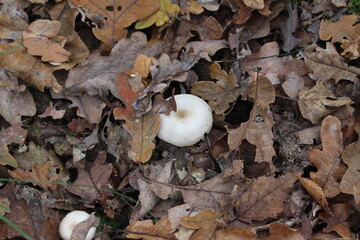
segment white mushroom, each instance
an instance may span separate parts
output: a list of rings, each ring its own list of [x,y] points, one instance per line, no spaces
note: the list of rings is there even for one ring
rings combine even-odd
[[[160,129],[157,136],[161,139],[176,146],[189,146],[195,144],[203,138],[205,133],[209,133],[212,127],[213,121],[212,113],[211,109],[207,103],[203,100],[195,95],[187,94],[182,94],[174,96],[177,107],[177,112],[172,111],[168,116],[164,114],[160,114],[161,122]]]
[[[73,211],[69,213],[62,219],[62,220],[59,227],[59,232],[62,239],[66,240],[70,240],[73,231],[76,225],[88,219],[91,215],[84,211]],[[86,236],[85,240],[89,240],[93,239],[94,235],[95,235],[96,229],[95,227],[91,227],[88,232]]]

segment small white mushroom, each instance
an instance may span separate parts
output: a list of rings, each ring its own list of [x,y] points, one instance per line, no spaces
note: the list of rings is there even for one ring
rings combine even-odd
[[[91,215],[84,211],[73,211],[69,213],[62,219],[62,220],[59,227],[59,232],[62,239],[66,240],[70,240],[73,231],[76,225],[88,219]],[[89,240],[93,239],[94,235],[95,235],[96,229],[95,227],[91,227],[88,232],[86,236],[85,240]]]
[[[203,100],[195,95],[187,94],[182,94],[174,96],[177,107],[177,112],[172,111],[168,116],[164,114],[160,114],[161,122],[160,129],[157,136],[161,139],[176,146],[189,146],[195,144],[203,138],[205,133],[209,133],[212,127],[213,121],[212,113],[211,109],[207,103]]]

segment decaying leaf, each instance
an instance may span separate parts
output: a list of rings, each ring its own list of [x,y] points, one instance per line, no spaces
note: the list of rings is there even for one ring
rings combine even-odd
[[[352,114],[353,108],[349,105],[353,103],[350,98],[346,97],[337,97],[327,88],[323,85],[319,84],[310,89],[306,89],[300,92],[298,96],[299,100],[298,104],[301,112],[303,116],[314,124],[318,124],[325,117],[331,114],[336,115],[342,119],[346,119]]]
[[[145,162],[149,160],[152,154],[152,150],[154,149],[155,145],[153,141],[157,134],[160,128],[160,116],[151,111],[145,114],[138,117],[134,108],[133,105],[139,96],[139,93],[132,92],[129,82],[130,78],[131,79],[130,75],[134,74],[134,70],[128,70],[120,74],[118,78],[118,90],[122,100],[126,107],[127,108],[115,108],[113,112],[115,118],[125,120],[123,126],[132,136],[131,147],[132,147],[129,153],[129,157],[136,162]]]
[[[59,186],[50,182],[59,180],[59,178],[55,172],[51,172],[51,164],[50,162],[46,162],[43,166],[33,166],[31,171],[25,171],[21,169],[16,169],[12,171],[8,171],[11,176],[16,179],[23,180],[30,180],[33,184],[41,187],[45,189],[49,188],[54,192],[57,188]]]
[[[113,48],[109,56],[101,56],[99,52],[96,51],[89,56],[82,64],[70,70],[68,77],[65,84],[67,93],[70,94],[82,95],[82,92],[87,92],[90,96],[98,95],[102,96],[107,95],[110,90],[111,94],[119,99],[122,99],[117,90],[117,77],[124,70],[133,68],[135,60],[139,55],[145,55],[149,57],[154,56],[159,54],[160,49],[158,43],[148,48],[147,44],[146,35],[140,32],[137,32],[132,34],[130,38],[120,40]]]
[[[223,239],[230,240],[240,240],[238,239],[245,240],[255,240],[257,239],[255,230],[251,228],[245,227],[224,227],[226,228],[216,231],[214,240],[225,240]]]
[[[41,19],[31,23],[28,30],[23,32],[23,43],[26,48],[28,53],[33,56],[41,56],[41,60],[43,61],[61,63],[69,60],[71,53],[63,48],[66,42],[66,38],[62,36],[57,36],[60,32],[61,27],[61,23],[58,21],[43,20]]]
[[[217,227],[220,223],[220,220],[223,215],[223,213],[212,209],[203,209],[205,210],[201,210],[194,216],[187,216],[182,218],[181,220],[181,224],[182,226],[187,228],[197,230],[191,235],[191,239],[199,239],[210,240],[214,234]]]
[[[163,216],[154,226],[152,220],[137,221],[135,222],[130,223],[128,227],[124,230],[129,234],[127,234],[127,238],[134,239],[157,240],[163,239],[176,240],[175,236],[171,232],[171,228],[170,223],[167,216]]]
[[[360,55],[359,56],[360,48],[359,44],[360,42],[360,24],[356,23],[358,19],[358,15],[344,15],[336,22],[332,22],[324,20],[322,21],[320,26],[319,35],[322,40],[331,40],[332,43],[337,42],[342,42],[341,47],[343,48],[343,52],[341,54],[350,59],[357,59]]]
[[[18,166],[18,164],[15,158],[10,154],[6,143],[4,142],[0,142],[0,164],[5,166],[6,165],[13,166],[11,167],[17,168]]]
[[[339,234],[341,237],[346,238],[350,238],[352,235],[350,229],[349,222],[347,222],[348,219],[350,215],[354,212],[353,210],[349,205],[339,203],[341,204],[335,204],[330,206],[330,209],[332,213],[332,215],[329,214],[324,212],[320,213],[319,218],[320,219],[324,220],[327,224],[327,226],[323,231],[328,233],[333,231]]]
[[[138,20],[143,19],[151,15],[159,9],[160,5],[158,1],[148,0],[128,0],[124,1],[120,0],[116,0],[110,3],[99,0],[95,0],[91,1],[87,0],[71,0],[71,4],[76,7],[84,10],[86,16],[94,22],[97,26],[93,31],[94,35],[105,44],[106,48],[110,50],[114,46],[117,41],[126,36],[127,30],[124,29],[129,26],[134,22]]]
[[[328,116],[322,121],[321,130],[322,150],[313,149],[308,152],[308,158],[317,169],[317,172],[310,172],[311,179],[322,188],[326,197],[335,197],[340,191],[339,187],[340,187],[338,176],[336,175],[341,161],[340,157],[343,150],[342,136],[341,125],[340,120],[332,116]]]
[[[229,108],[229,104],[237,100],[240,95],[240,89],[237,84],[237,80],[236,76],[232,71],[228,74],[224,71],[223,71],[218,63],[215,63],[210,66],[210,75],[212,78],[217,80],[217,82],[207,81],[200,81],[192,84],[192,94],[199,96],[204,99],[207,100],[211,108],[216,114],[220,114],[225,112]]]
[[[360,171],[359,173],[360,165],[359,157],[360,155],[360,140],[357,141],[348,145],[345,149],[342,154],[342,159],[344,163],[348,166],[348,168],[341,181],[340,186],[340,190],[345,193],[354,195],[356,203],[360,203],[360,188],[359,184],[360,178]],[[360,124],[357,124],[355,129],[359,136],[360,134]]]
[[[293,187],[296,180],[295,176],[289,173],[281,177],[275,178],[271,176],[267,177],[263,176],[256,179],[247,183],[239,188],[238,193],[239,191],[242,193],[238,199],[236,199],[236,215],[241,221],[250,222],[254,220],[260,221],[271,218],[275,218],[279,213],[283,211],[284,207],[284,203],[289,197],[289,193]]]
[[[306,190],[314,199],[327,213],[332,214],[328,203],[326,199],[326,197],[321,187],[320,187],[313,181],[309,179],[304,178],[297,176],[297,178],[301,184]]]
[[[271,224],[270,223],[269,232],[270,230],[270,235],[267,237],[261,239],[264,240],[276,240],[280,239],[295,240],[305,240],[305,239],[301,234],[300,232],[294,229],[292,229],[285,225],[278,222],[276,222]]]
[[[305,50],[305,61],[312,72],[312,78],[319,83],[324,83],[330,79],[334,79],[336,84],[341,80],[348,80],[356,83],[358,76],[360,73],[360,68],[352,66],[349,67],[347,63],[344,60],[338,53],[334,45],[327,41],[326,45],[326,49],[316,46],[311,46]]]
[[[251,95],[254,99],[254,106],[251,112],[249,120],[241,124],[238,128],[232,129],[228,129],[229,134],[228,139],[230,150],[236,150],[241,144],[244,139],[256,146],[256,151],[255,162],[265,162],[269,163],[270,167],[274,170],[272,159],[275,155],[275,151],[273,147],[273,137],[272,127],[274,123],[268,111],[270,106],[268,105],[275,101],[275,91],[270,81],[264,75],[259,75],[257,81],[253,81]]]

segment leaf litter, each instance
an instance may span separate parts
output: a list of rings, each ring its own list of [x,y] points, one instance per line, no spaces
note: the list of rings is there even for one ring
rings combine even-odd
[[[3,0],[0,10],[0,218],[9,220],[26,233],[21,233],[0,219],[0,239],[23,239],[27,234],[34,239],[60,239],[58,232],[59,221],[71,210],[84,210],[97,216],[77,226],[72,238],[83,239],[90,226],[97,226],[97,239],[185,239],[189,240],[276,239],[357,239],[360,195],[359,172],[360,97],[358,60],[360,32],[357,15],[349,9],[346,1],[319,1],[237,0],[208,1],[198,0],[145,0],[104,2],[96,0],[40,1]],[[193,146],[177,147],[156,138],[161,125],[160,113],[167,114],[176,109],[176,103],[168,97],[184,93],[197,95],[208,103],[213,113],[214,123],[209,134]]]

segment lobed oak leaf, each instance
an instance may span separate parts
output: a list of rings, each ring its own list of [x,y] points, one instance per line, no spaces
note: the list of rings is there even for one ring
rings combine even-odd
[[[151,15],[160,8],[159,1],[147,0],[115,0],[111,2],[105,2],[101,0],[71,0],[72,7],[73,6],[84,10],[86,16],[98,26],[92,30],[94,35],[105,44],[105,48],[109,50],[114,46],[116,42],[122,38],[126,37],[127,31],[125,28],[129,26],[134,22],[145,18]]]
[[[289,173],[285,175],[277,178],[271,177],[273,176],[267,177],[263,176],[256,179],[247,183],[238,190],[242,192],[238,200],[236,198],[236,215],[239,220],[247,222],[251,222],[253,220],[260,221],[271,218],[275,218],[279,213],[283,211],[285,204],[284,202],[289,198],[289,193],[293,187],[296,180],[295,176]]]
[[[292,229],[285,225],[278,222],[275,222],[270,224],[269,229],[270,235],[260,239],[263,240],[276,240],[280,239],[295,240],[305,240],[305,239],[301,234],[300,232],[294,229]]]
[[[305,61],[312,73],[310,76],[319,83],[324,83],[329,80],[334,79],[336,84],[341,80],[348,80],[356,83],[358,80],[358,76],[360,73],[360,68],[352,66],[348,66],[344,59],[339,55],[334,45],[327,41],[326,45],[326,49],[316,46],[312,46],[308,47],[305,51]]]
[[[345,38],[351,41],[352,40],[356,39],[360,33],[360,24],[356,24],[358,17],[357,15],[342,15],[337,22],[331,22],[326,20],[322,20],[321,23],[319,31],[319,35],[321,40],[325,40],[326,41],[331,39],[331,43],[337,42],[341,42]]]
[[[299,100],[298,104],[301,112],[303,116],[314,124],[318,124],[323,118],[331,114],[338,115],[343,119],[347,119],[352,113],[354,109],[349,105],[353,103],[350,98],[346,97],[337,97],[328,89],[324,85],[320,84],[310,89],[306,89],[300,92],[298,96]]]
[[[332,213],[332,215],[327,214],[329,213],[322,212],[320,213],[319,218],[319,219],[323,220],[327,223],[327,227],[322,230],[327,233],[334,231],[344,238],[350,238],[352,234],[351,234],[349,222],[347,222],[347,220],[352,213],[354,212],[352,208],[347,204],[341,203],[337,204],[330,205],[330,209]]]
[[[212,110],[218,115],[223,113],[229,108],[229,104],[237,100],[240,95],[240,89],[237,83],[237,77],[232,71],[228,74],[224,71],[223,71],[218,63],[213,63],[215,64],[210,65],[210,76],[214,79],[218,80],[216,83],[211,81],[200,81],[192,84],[192,88],[191,93],[200,97],[207,100]]]
[[[274,166],[271,159],[275,156],[275,151],[273,147],[273,137],[272,127],[274,123],[269,113],[270,104],[275,101],[275,91],[269,79],[260,74],[257,80],[252,82],[251,95],[254,99],[254,105],[248,121],[243,123],[238,127],[234,129],[227,129],[229,134],[228,137],[228,142],[230,150],[234,150],[238,149],[244,139],[256,146],[256,151],[255,162],[268,162],[272,170],[274,170]]]
[[[126,108],[115,108],[113,112],[115,119],[122,119],[126,121],[123,125],[126,131],[132,135],[131,145],[131,149],[129,153],[129,157],[136,162],[145,162],[149,160],[152,154],[152,150],[156,147],[153,141],[157,134],[160,128],[160,116],[151,111],[145,114],[138,117],[134,108],[133,105],[138,98],[139,94],[132,91],[129,82],[130,78],[131,79],[130,75],[134,73],[134,70],[128,70],[120,74],[118,78],[118,87],[119,93],[124,104],[125,104]]]
[[[297,178],[301,184],[306,190],[314,199],[328,214],[332,214],[331,209],[330,211],[329,205],[326,199],[326,197],[321,187],[318,185],[313,181],[309,179],[304,178],[297,176]]]
[[[360,171],[359,173],[360,165],[359,157],[360,155],[360,140],[358,140],[350,144],[346,147],[342,154],[342,160],[348,167],[348,168],[341,180],[340,184],[340,188],[341,192],[353,195],[357,204],[360,203],[360,184],[359,186],[360,178]],[[358,123],[355,128],[356,132],[360,135],[360,124]]]
[[[342,41],[341,48],[343,48],[343,52],[340,54],[342,55],[349,59],[353,60],[359,58],[360,46],[360,37],[359,37],[352,41],[346,40],[344,40]]]
[[[310,172],[311,179],[322,188],[326,197],[335,197],[340,191],[339,186],[340,188],[339,178],[338,180],[337,172],[341,161],[340,158],[343,148],[341,125],[340,120],[335,117],[331,116],[327,116],[322,122],[320,133],[321,137],[322,145],[322,150],[313,149],[308,152],[308,157],[312,164],[317,168],[317,172]]]
[[[190,239],[195,240],[208,240],[212,239],[217,227],[220,223],[223,214],[222,212],[211,209],[203,209],[205,210],[201,210],[194,216],[186,216],[182,218],[180,222],[182,226],[187,228],[196,230],[197,231],[193,232]]]
[[[134,239],[155,240],[160,240],[165,239],[174,240],[176,239],[173,233],[171,233],[171,228],[170,223],[167,216],[163,216],[154,226],[152,220],[137,221],[135,222],[130,223],[128,227],[124,231],[127,232],[127,238]]]
[[[107,106],[106,105],[102,100],[95,96],[90,96],[89,94],[85,93],[81,96],[68,97],[66,98],[73,102],[72,103],[72,104],[68,106],[71,108],[77,107],[76,115],[80,117],[86,119],[92,124],[96,124],[100,122],[101,121],[103,109]]]
[[[149,16],[145,18],[140,20],[135,24],[135,28],[138,29],[142,29],[147,28],[156,23],[156,26],[162,26],[171,19],[168,16],[177,17],[178,12],[180,11],[180,7],[176,4],[172,4],[169,0],[159,0],[160,4],[160,7],[156,12]]]
[[[111,94],[119,99],[122,97],[117,90],[117,79],[119,74],[124,70],[133,68],[135,60],[139,55],[154,56],[159,54],[160,50],[159,44],[155,44],[151,47],[147,46],[146,34],[139,32],[135,32],[128,38],[120,40],[113,48],[109,56],[100,56],[100,53],[96,51],[93,53],[81,64],[70,70],[68,77],[65,84],[67,93],[69,94],[82,95],[82,92],[86,91],[90,96],[99,95],[107,95],[110,90]]]
[[[59,176],[54,172],[51,172],[51,164],[48,160],[43,166],[38,166],[36,165],[32,167],[31,171],[27,171],[20,169],[16,169],[12,171],[8,171],[8,172],[13,178],[21,180],[27,180],[31,181],[32,184],[39,186],[45,189],[49,188],[54,192],[57,188],[59,186],[50,182],[53,181],[59,180]]]

